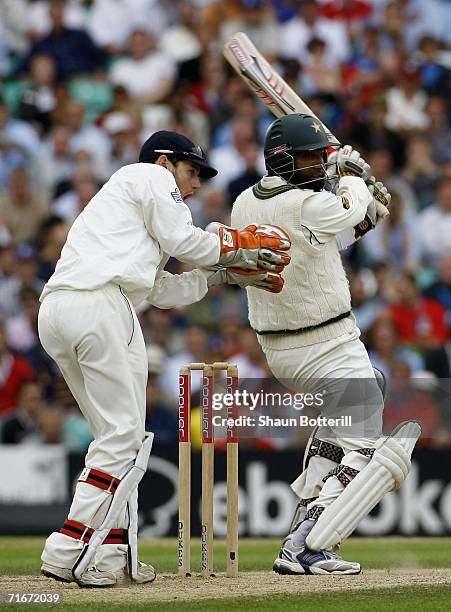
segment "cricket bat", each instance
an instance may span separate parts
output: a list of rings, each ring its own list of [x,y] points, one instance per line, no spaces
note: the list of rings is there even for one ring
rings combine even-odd
[[[340,142],[302,99],[284,80],[257,49],[247,35],[242,32],[238,32],[224,44],[223,55],[229,63],[250,88],[267,106],[276,117],[280,117],[294,113],[302,113],[313,117],[324,127],[330,146],[341,146]],[[373,223],[367,214],[365,218],[355,229],[363,235]]]
[[[310,115],[320,122],[325,131],[331,146],[340,146],[340,142],[300,97],[282,78],[257,49],[245,33],[239,32],[224,44],[223,54],[226,59],[248,86],[267,106],[272,113],[277,117],[295,113],[301,113]]]

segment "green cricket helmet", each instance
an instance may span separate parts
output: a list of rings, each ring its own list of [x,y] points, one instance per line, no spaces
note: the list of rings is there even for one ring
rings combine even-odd
[[[324,165],[321,177],[316,176],[306,180],[298,180],[294,157],[294,153],[318,150],[323,150],[323,162],[327,161],[327,150],[330,145],[327,135],[320,121],[314,117],[304,114],[290,114],[275,120],[269,127],[266,134],[264,144],[264,154],[266,167],[270,175],[276,175],[298,187],[303,186],[317,190],[322,189],[326,178],[326,169]]]

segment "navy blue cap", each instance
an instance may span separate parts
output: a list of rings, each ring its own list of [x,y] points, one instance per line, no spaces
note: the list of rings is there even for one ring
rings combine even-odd
[[[161,155],[167,154],[169,158],[189,161],[199,166],[200,170],[199,176],[206,179],[211,178],[217,175],[218,171],[208,164],[205,154],[200,147],[196,145],[186,137],[176,132],[162,130],[156,132],[145,141],[141,148],[139,156],[139,162],[153,162]]]

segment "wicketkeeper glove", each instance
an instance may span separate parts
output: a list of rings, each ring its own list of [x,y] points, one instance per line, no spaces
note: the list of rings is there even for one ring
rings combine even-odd
[[[332,163],[336,160],[337,172],[340,177],[345,176],[356,176],[364,179],[364,180],[368,178],[370,170],[370,166],[361,156],[359,152],[349,145],[345,145],[345,146],[332,153],[328,158],[328,164]]]
[[[223,267],[235,267],[247,270],[270,270],[274,272],[281,272],[291,259],[287,252],[291,246],[291,241],[287,233],[277,226],[269,225],[249,225],[243,230],[234,229],[214,221],[206,227],[206,231],[216,233],[220,240],[220,256],[218,264]]]
[[[375,176],[370,176],[366,182],[369,190],[373,196],[373,200],[368,207],[365,219],[354,228],[356,237],[359,238],[375,227],[380,220],[387,218],[390,214],[388,209],[391,199],[391,195],[384,184],[380,181],[376,181]]]
[[[211,270],[211,274],[207,278],[207,283],[209,287],[222,284],[235,284],[242,288],[251,286],[265,290],[274,293],[279,293],[283,288],[284,280],[279,273],[262,270],[246,270],[239,268],[218,268],[215,270]]]

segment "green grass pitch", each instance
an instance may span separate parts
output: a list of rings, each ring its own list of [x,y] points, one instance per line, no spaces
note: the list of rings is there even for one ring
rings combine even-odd
[[[231,582],[230,598],[197,600],[186,602],[152,603],[151,594],[152,585],[148,586],[149,600],[145,602],[116,603],[96,602],[79,604],[67,603],[56,607],[60,609],[117,610],[161,610],[167,608],[171,610],[214,611],[246,610],[257,611],[302,610],[308,612],[344,611],[348,612],[393,611],[408,612],[418,610],[423,612],[451,610],[451,584],[432,585],[403,585],[388,589],[380,588],[368,590],[353,590],[351,586],[332,592],[300,593],[291,595],[279,594],[259,596],[257,588],[254,597],[233,597],[233,586]],[[345,558],[359,561],[364,569],[389,569],[392,574],[404,568],[415,569],[421,572],[421,568],[449,568],[451,576],[451,538],[395,538],[363,539],[353,538],[342,547],[342,553]],[[40,555],[44,540],[40,537],[0,537],[0,577],[39,575]],[[270,572],[272,563],[280,544],[279,540],[244,540],[240,541],[240,572],[257,571]],[[174,539],[140,540],[140,555],[143,561],[151,562],[160,574],[176,573],[177,543]],[[225,543],[218,540],[215,544],[215,568],[220,572],[225,570]],[[193,571],[199,571],[199,545],[197,541],[192,546]],[[11,609],[29,609],[30,606],[13,605]],[[316,580],[314,576],[298,578],[302,580]],[[4,590],[0,579],[0,591]]]

